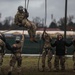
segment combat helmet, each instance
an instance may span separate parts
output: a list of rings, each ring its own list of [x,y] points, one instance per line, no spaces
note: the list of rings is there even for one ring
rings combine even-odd
[[[18,11],[23,11],[23,6],[19,6],[18,9]]]

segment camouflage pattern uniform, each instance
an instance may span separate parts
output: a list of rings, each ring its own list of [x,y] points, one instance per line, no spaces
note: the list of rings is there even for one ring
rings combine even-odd
[[[0,68],[1,68],[3,61],[4,51],[5,47],[5,43],[0,39]]]
[[[47,61],[49,69],[50,72],[51,68],[51,61],[52,57],[51,46],[50,42],[51,42],[50,36],[45,32],[44,32],[42,36],[42,38],[44,42],[42,55],[42,67],[44,72],[45,67],[45,63],[46,55],[48,55],[48,60]]]
[[[74,65],[73,63],[73,68],[75,71],[75,39],[73,42],[74,48],[73,55],[73,59]]]
[[[75,71],[75,50],[73,53],[73,59],[74,65],[73,63],[73,68]]]
[[[15,16],[15,24],[19,26],[23,26],[28,29],[29,37],[30,35],[30,40],[34,40],[34,39],[36,32],[36,25],[32,22],[27,19],[29,15],[27,11],[27,10],[21,12],[18,10],[17,14]],[[19,7],[20,7],[20,6],[19,5]]]
[[[14,50],[14,54],[11,55],[10,66],[11,67],[9,71],[8,75],[10,75],[10,74],[12,71],[17,61],[17,68],[18,66],[17,70],[18,68],[18,73],[22,72],[21,71],[22,59],[21,52],[22,54],[22,48],[24,40],[24,35],[22,35],[22,40],[19,41],[19,43],[16,43],[12,45],[12,49]]]
[[[55,55],[54,66],[56,70],[59,70],[59,62],[60,60],[61,70],[65,70],[65,56],[66,55],[62,56]]]

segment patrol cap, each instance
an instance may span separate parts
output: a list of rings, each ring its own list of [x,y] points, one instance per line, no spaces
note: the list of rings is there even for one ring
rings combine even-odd
[[[16,41],[21,41],[21,37],[20,36],[16,36],[15,42]]]

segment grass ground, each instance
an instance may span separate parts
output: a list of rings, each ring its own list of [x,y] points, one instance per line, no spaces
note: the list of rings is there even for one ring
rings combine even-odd
[[[50,72],[47,71],[48,67],[47,69],[47,65],[46,64],[46,68],[45,72],[42,72],[38,71],[38,65],[37,67],[38,61],[38,57],[25,57],[24,55],[22,63],[22,73],[20,75],[75,75],[75,72],[73,70],[73,63],[72,58],[67,58],[65,65],[66,65],[66,71],[62,72],[62,71],[55,72],[53,71],[54,67],[53,65],[54,59],[53,57],[52,62],[52,71]],[[1,75],[7,75],[7,73],[9,69],[9,65],[10,57],[9,56],[5,56],[4,58],[3,67],[2,65],[3,68],[2,69],[4,74]],[[17,73],[17,69],[15,64],[15,67],[13,71],[12,75],[18,75]],[[41,69],[41,59],[40,61],[40,71]]]

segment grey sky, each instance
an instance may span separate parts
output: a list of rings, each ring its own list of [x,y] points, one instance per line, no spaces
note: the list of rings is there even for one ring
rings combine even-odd
[[[57,21],[62,17],[64,17],[65,4],[65,0],[47,0],[47,14],[48,12],[47,19],[47,24],[50,24],[51,20],[51,14],[53,14],[53,16],[56,20]],[[14,17],[17,11],[17,8],[19,5],[23,5],[24,7],[24,1],[26,0],[0,0],[0,11],[2,14],[2,20],[6,17],[10,16]],[[44,18],[44,12],[45,8],[43,7],[45,7],[45,3],[43,2],[46,0],[30,0],[29,4],[28,8],[29,7],[28,9],[30,17],[29,15],[29,19],[32,20],[32,18],[36,17],[37,16],[43,18]],[[75,0],[68,0],[68,16],[71,15],[75,16]],[[74,21],[75,23],[75,18]]]

